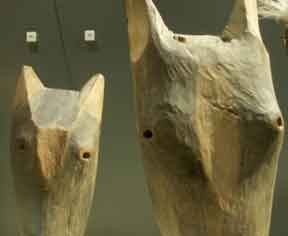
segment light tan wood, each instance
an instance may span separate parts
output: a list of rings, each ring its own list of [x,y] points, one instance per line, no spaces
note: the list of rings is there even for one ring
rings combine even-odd
[[[282,25],[284,29],[284,31],[281,37],[283,45],[284,46],[286,50],[286,55],[288,51],[288,1],[286,0],[257,0],[258,6],[258,11],[260,19],[269,19],[274,21]]]
[[[272,81],[270,59],[262,40],[258,23],[256,0],[237,0],[229,21],[221,37],[205,35],[201,36],[178,34],[168,30],[152,0],[125,0],[127,14],[132,72],[135,84],[138,119],[137,125],[144,163],[156,218],[163,236],[269,236],[269,231],[274,187],[277,169],[278,158],[282,143],[284,127],[283,119],[275,95]]]
[[[46,88],[41,82],[31,67],[24,66],[18,82],[13,106],[11,136],[11,163],[14,180],[19,220],[20,236],[83,236],[85,231],[94,193],[99,147],[104,91],[104,79],[102,75],[96,75],[87,83],[80,92]]]
[[[263,18],[268,18],[274,20],[283,25],[287,28],[288,26],[288,1],[286,0],[257,0],[259,13],[259,16]]]

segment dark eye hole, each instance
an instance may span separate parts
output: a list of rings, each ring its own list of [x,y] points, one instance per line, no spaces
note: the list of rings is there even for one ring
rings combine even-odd
[[[279,117],[277,120],[277,124],[280,128],[281,127],[283,126],[283,122],[282,117]]]
[[[23,138],[18,138],[16,141],[16,146],[17,150],[21,151],[25,151],[26,150],[28,145],[27,146],[27,141]]]
[[[183,36],[178,35],[174,35],[173,38],[175,40],[179,41],[181,43],[185,43],[186,42],[186,38]]]
[[[85,160],[89,160],[91,157],[91,153],[89,152],[85,152],[82,154],[82,158]]]
[[[150,130],[145,130],[143,133],[143,137],[146,139],[151,139],[153,136],[153,132]]]

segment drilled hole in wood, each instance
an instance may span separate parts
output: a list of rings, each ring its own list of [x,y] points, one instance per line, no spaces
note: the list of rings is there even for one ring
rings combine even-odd
[[[88,152],[84,152],[82,156],[82,158],[86,160],[91,158],[91,154]]]
[[[221,38],[223,42],[231,42],[231,38],[227,37],[228,36],[224,36]]]
[[[143,137],[147,139],[151,139],[153,136],[153,132],[150,130],[146,130],[145,132],[144,130]]]
[[[17,146],[18,150],[23,151],[26,149],[26,143],[24,139],[18,139],[17,142]]]
[[[282,127],[283,125],[283,121],[281,117],[280,116],[277,120],[277,123],[278,127]]]
[[[174,38],[173,36],[174,40],[176,40],[182,43],[185,43],[186,42],[186,38],[182,36],[174,36]]]

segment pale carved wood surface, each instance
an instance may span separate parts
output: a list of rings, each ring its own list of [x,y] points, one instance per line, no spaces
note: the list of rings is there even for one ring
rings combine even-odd
[[[270,59],[262,40],[259,28],[257,6],[256,0],[236,0],[234,8],[228,23],[221,37],[205,35],[185,35],[174,33],[167,28],[152,0],[125,0],[128,23],[131,62],[136,94],[139,139],[142,149],[142,154],[156,218],[163,236],[268,236],[269,232],[274,188],[279,154],[282,144],[284,129],[283,120],[274,91],[271,73]]]
[[[274,20],[279,23],[287,27],[288,25],[288,1],[286,0],[257,0],[258,6],[258,12],[260,17],[263,18],[268,18]]]
[[[18,81],[12,114],[11,141],[11,163],[15,186],[15,190],[19,217],[19,230],[21,236],[84,236],[94,193],[98,158],[104,91],[104,79],[102,75],[96,75],[87,82],[80,92],[46,88],[41,82],[31,67],[24,66],[20,77]]]

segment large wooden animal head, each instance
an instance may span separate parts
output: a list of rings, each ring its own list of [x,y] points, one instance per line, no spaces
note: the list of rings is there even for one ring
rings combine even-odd
[[[156,216],[163,236],[267,236],[269,231],[273,191],[279,152],[282,142],[284,124],[274,91],[271,73],[270,59],[262,40],[259,28],[256,0],[235,0],[235,6],[224,32],[220,36],[200,35],[185,35],[172,32],[165,24],[152,0],[126,0],[131,61],[136,91],[139,139],[143,150],[143,157]]]
[[[96,75],[84,86],[80,92],[75,91],[52,89],[44,87],[32,68],[25,66],[18,81],[14,103],[12,117],[11,148],[11,158],[20,222],[20,236],[83,236],[93,196],[98,158],[100,133],[104,92],[104,79],[102,75]]]

